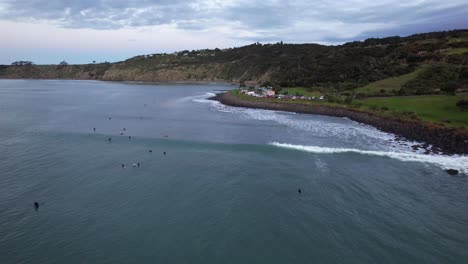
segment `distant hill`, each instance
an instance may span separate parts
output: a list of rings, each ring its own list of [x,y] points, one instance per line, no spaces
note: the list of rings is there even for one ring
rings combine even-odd
[[[402,86],[406,94],[423,93],[428,80],[438,73],[446,76],[437,79],[437,84],[431,83],[431,85],[444,85],[447,80],[457,87],[467,87],[468,65],[468,30],[449,31],[418,34],[406,37],[371,38],[364,41],[351,42],[337,46],[329,46],[314,44],[262,44],[258,43],[238,48],[183,51],[171,54],[154,54],[137,56],[121,62],[113,63],[78,65],[22,65],[0,66],[0,78],[76,79],[89,79],[119,81],[149,81],[153,82],[182,81],[217,81],[253,84],[267,84],[286,87],[318,87],[324,89],[346,90],[364,86],[376,81],[410,73],[424,65],[430,65],[411,83]],[[438,90],[443,87],[430,87]]]

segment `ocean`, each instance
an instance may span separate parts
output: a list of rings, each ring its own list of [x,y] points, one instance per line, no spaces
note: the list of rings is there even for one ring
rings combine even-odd
[[[344,118],[230,107],[208,99],[218,91],[235,88],[225,84],[162,84],[51,80],[0,80],[0,263],[338,263],[466,263],[468,259],[468,156],[426,155],[411,148],[415,142],[394,140],[396,136]],[[450,177],[444,169],[458,169],[462,174]],[[38,211],[33,207],[34,200],[40,204]]]

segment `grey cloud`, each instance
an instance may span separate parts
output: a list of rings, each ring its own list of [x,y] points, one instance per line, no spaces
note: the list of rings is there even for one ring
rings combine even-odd
[[[0,12],[0,20],[29,21],[44,20],[66,28],[115,29],[125,27],[134,27],[172,24],[184,30],[209,30],[220,25],[229,25],[232,30],[232,38],[255,41],[260,40],[284,40],[294,42],[308,41],[337,42],[384,34],[407,34],[425,31],[448,29],[459,27],[468,27],[465,16],[468,12],[468,4],[463,0],[446,1],[434,0],[425,0],[416,2],[383,0],[379,1],[349,0],[340,1],[306,0],[299,1],[251,0],[233,0],[225,2],[200,0],[191,3],[181,0],[83,0],[79,1],[63,0],[0,0],[0,4],[4,10]],[[237,31],[251,31],[253,37],[237,36]]]

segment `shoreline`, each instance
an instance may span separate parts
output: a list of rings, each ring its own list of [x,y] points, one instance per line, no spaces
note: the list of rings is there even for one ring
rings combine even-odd
[[[208,99],[214,100],[229,106],[283,111],[308,114],[314,114],[338,117],[345,117],[357,122],[373,126],[384,132],[395,134],[399,138],[403,138],[424,143],[421,145],[415,145],[411,147],[415,150],[420,148],[425,149],[427,154],[432,153],[457,154],[464,155],[468,154],[468,132],[459,129],[442,127],[415,120],[405,120],[394,118],[381,116],[374,113],[345,108],[321,105],[314,106],[306,104],[294,103],[295,104],[276,102],[265,102],[244,100],[231,94],[230,92],[220,93]]]
[[[179,81],[151,81],[137,80],[139,81],[131,80],[115,80],[97,79],[75,78],[4,78],[0,77],[0,80],[24,80],[47,81],[87,81],[110,82],[122,83],[137,84],[204,84],[225,85],[230,86],[239,85],[239,83],[234,81],[230,82],[212,81],[181,80]]]

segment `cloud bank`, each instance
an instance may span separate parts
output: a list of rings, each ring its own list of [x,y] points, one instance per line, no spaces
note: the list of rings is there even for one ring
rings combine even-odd
[[[183,34],[196,34],[205,39],[207,44],[215,39],[216,44],[244,44],[256,41],[267,42],[283,41],[293,43],[314,42],[328,44],[333,44],[370,37],[379,37],[391,35],[406,35],[421,32],[468,27],[468,2],[464,0],[443,1],[437,0],[395,1],[383,0],[379,1],[357,0],[329,1],[315,0],[282,1],[274,0],[197,0],[193,1],[171,0],[85,0],[78,1],[65,0],[0,0],[0,21],[21,24],[41,24],[71,31],[76,30],[85,30],[107,32],[119,32],[157,30],[162,28]],[[126,38],[132,42],[138,42],[139,36],[133,36]]]

